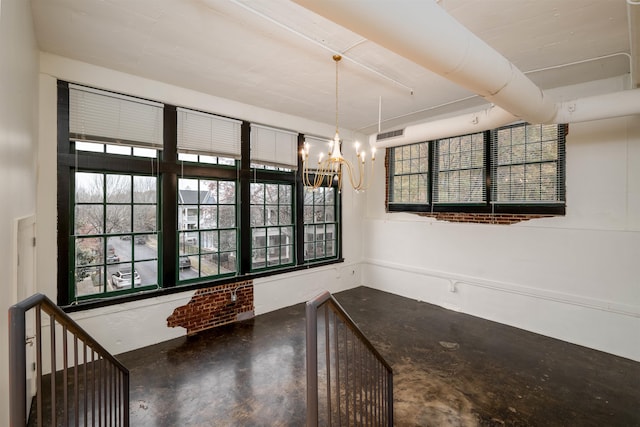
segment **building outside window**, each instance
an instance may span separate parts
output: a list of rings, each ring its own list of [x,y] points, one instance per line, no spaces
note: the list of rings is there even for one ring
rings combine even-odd
[[[320,187],[314,190],[305,187],[304,198],[304,255],[305,261],[311,261],[320,259],[333,257],[336,255],[337,241],[337,229],[338,225],[336,215],[336,187]]]
[[[294,223],[292,202],[293,198],[293,186],[289,184],[251,183],[251,215],[251,235],[252,249],[251,266],[252,270],[258,270],[266,268],[291,264],[295,261],[294,253]]]
[[[178,232],[179,262],[179,277],[181,281],[198,278],[233,275],[237,270],[236,185],[235,181],[179,178],[178,183]]]

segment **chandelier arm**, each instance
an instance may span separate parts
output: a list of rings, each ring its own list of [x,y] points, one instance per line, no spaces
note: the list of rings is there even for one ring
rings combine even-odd
[[[361,182],[356,183],[354,177],[354,169],[350,162],[346,160],[343,161],[344,165],[346,166],[349,177],[349,180],[352,186],[355,190],[359,190],[360,185],[361,187]]]
[[[344,179],[343,173],[348,173],[348,178],[351,185],[357,192],[368,188],[373,175],[374,152],[372,150],[371,167],[371,173],[367,174],[365,156],[364,152],[360,153],[356,144],[356,157],[358,164],[356,173],[356,166],[344,157],[341,151],[341,142],[339,132],[339,62],[342,58],[338,53],[333,56],[336,65],[335,74],[335,136],[329,143],[327,155],[326,159],[322,159],[323,153],[320,153],[318,160],[317,169],[311,172],[307,162],[309,159],[309,148],[302,149],[301,153],[303,164],[302,180],[305,187],[311,187],[315,190],[321,186],[332,186],[334,178],[337,182],[339,192],[341,191]],[[309,177],[310,173],[314,175],[313,179]]]
[[[368,189],[372,184],[374,175],[374,167],[375,161],[373,158],[370,163],[370,172],[368,176],[366,176],[366,167],[363,167],[363,172],[365,173],[365,177],[366,185],[362,189],[363,191]]]

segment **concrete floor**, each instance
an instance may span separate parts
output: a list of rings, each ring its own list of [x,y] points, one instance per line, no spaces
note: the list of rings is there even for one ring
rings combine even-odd
[[[334,295],[394,369],[395,426],[640,426],[640,363],[614,356],[368,288],[361,287]],[[131,371],[131,425],[136,427],[213,426],[303,426],[305,422],[305,359],[304,306],[300,304],[232,325],[129,352],[118,356]]]

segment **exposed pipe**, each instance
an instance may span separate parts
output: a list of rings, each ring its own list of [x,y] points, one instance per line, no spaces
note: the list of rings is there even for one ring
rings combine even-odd
[[[369,135],[369,141],[370,145],[377,148],[391,147],[443,138],[451,136],[469,134],[497,128],[521,120],[498,106],[493,106],[486,109],[449,118],[431,121],[405,127],[401,136],[378,141],[377,134]],[[543,123],[574,123],[640,114],[640,89],[633,89],[611,93],[556,103],[556,114],[548,121]]]
[[[370,144],[376,147],[392,146],[487,130],[520,120],[535,123],[571,123],[636,114],[640,114],[640,90],[633,90],[557,103],[504,57],[472,33],[442,9],[436,2],[407,0],[365,2],[361,1],[342,1],[292,0],[297,3],[339,24],[476,93],[495,105],[478,112],[406,127],[402,136],[377,141],[377,135],[370,136]],[[640,0],[627,0],[630,6],[637,4]]]
[[[640,89],[633,89],[606,94],[580,98],[576,100],[558,103],[557,113],[551,123],[575,123],[596,120],[640,114]]]
[[[373,147],[380,148],[403,145],[419,142],[427,141],[449,137],[453,135],[462,135],[479,132],[500,127],[519,120],[516,116],[497,106],[492,107],[476,112],[444,119],[408,126],[403,130],[403,134],[400,136],[378,141],[377,134],[369,135],[369,144]],[[456,129],[456,133],[452,133],[452,129]]]
[[[548,122],[555,114],[556,103],[504,57],[464,27],[433,1],[398,0],[392,1],[340,1],[294,0],[298,4],[345,27],[474,92],[519,118],[538,123]]]
[[[526,76],[535,73],[577,65],[600,60],[607,59],[619,56],[623,56],[628,58],[630,70],[633,69],[632,64],[634,60],[630,54],[626,52],[619,52],[611,54],[602,55],[581,60],[529,70],[523,72]],[[399,115],[385,119],[385,121],[395,120],[396,121],[405,117],[437,109],[478,97],[478,95],[472,95],[466,97],[457,99],[411,112],[405,114]],[[368,128],[373,125],[367,125],[355,131],[362,132],[362,130]],[[381,123],[379,118],[377,124],[380,134]]]

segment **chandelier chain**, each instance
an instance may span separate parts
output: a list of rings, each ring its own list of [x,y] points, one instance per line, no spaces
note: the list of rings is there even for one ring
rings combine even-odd
[[[339,124],[338,120],[339,116],[339,104],[338,100],[339,94],[338,86],[339,82],[338,75],[338,65],[339,61],[343,58],[339,55],[334,55],[333,58],[335,62],[336,66],[335,79],[335,112],[336,116],[335,120],[336,126],[336,134],[340,133],[339,132]]]

